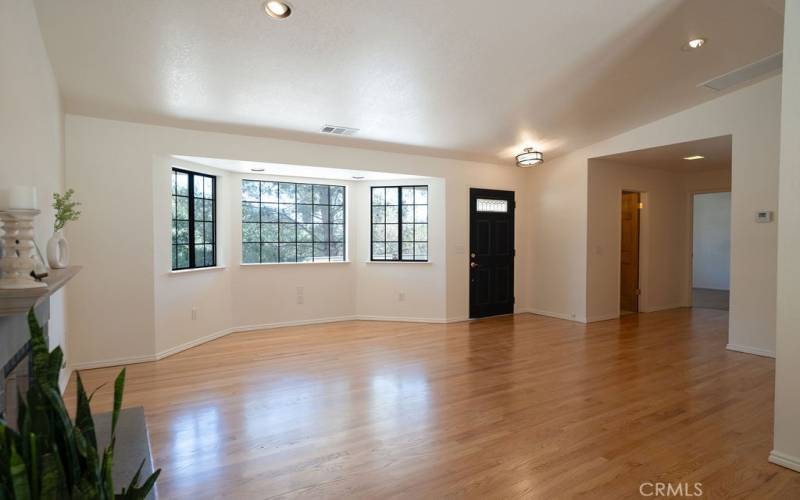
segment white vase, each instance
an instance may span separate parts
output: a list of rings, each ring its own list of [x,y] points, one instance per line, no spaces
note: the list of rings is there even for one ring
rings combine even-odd
[[[64,236],[63,230],[57,230],[49,240],[47,244],[47,258],[51,269],[62,269],[67,267],[69,263],[69,249],[67,241]]]

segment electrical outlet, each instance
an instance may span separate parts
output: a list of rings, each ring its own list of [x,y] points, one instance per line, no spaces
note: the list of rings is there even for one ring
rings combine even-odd
[[[198,311],[196,307],[192,307],[191,312],[191,319],[193,320],[197,320],[198,318]]]
[[[401,291],[400,293],[399,291],[397,295],[399,303],[400,302],[404,302],[406,298],[406,296],[405,292]]]

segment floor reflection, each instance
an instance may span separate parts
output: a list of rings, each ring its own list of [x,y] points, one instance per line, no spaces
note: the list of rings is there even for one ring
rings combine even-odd
[[[201,457],[203,462],[220,463],[221,438],[225,433],[220,421],[220,409],[215,406],[207,406],[186,411],[176,416],[172,422],[170,435],[171,443],[170,463],[169,467],[171,479],[179,482],[187,482],[191,484],[194,480],[196,461]]]

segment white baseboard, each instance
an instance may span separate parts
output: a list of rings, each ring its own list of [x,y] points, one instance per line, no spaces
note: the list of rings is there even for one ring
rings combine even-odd
[[[450,322],[456,322],[443,318],[426,318],[404,317],[381,316],[367,315],[357,315],[354,319],[361,321],[397,322],[423,323],[442,324]]]
[[[581,318],[573,318],[568,314],[564,313],[560,313],[538,309],[532,308],[528,308],[517,311],[555,318],[570,321],[575,321],[585,323]]]
[[[728,343],[726,349],[733,351],[750,354],[766,357],[775,358],[776,356],[776,352],[758,348],[737,345]]]
[[[416,323],[442,324],[469,321],[469,317],[437,318],[422,318],[358,315],[345,316],[261,324],[245,325],[222,330],[160,351],[154,355],[130,357],[79,363],[74,364],[70,368],[76,370],[82,370],[126,365],[160,360],[173,355],[222,337],[232,333],[238,333],[260,331],[288,327],[333,323],[347,321],[411,322]]]
[[[640,312],[654,312],[679,308],[688,307],[684,304],[680,303],[670,304],[662,305],[650,306]]]
[[[606,314],[602,314],[589,317],[587,322],[589,323],[605,321],[621,318],[619,313],[608,313]]]
[[[280,322],[265,324],[259,324],[239,326],[230,328],[230,333],[255,331],[260,330],[266,330],[278,328],[297,326],[301,326],[348,321],[357,320],[357,316],[352,315],[350,316],[346,316],[323,318]]]
[[[226,329],[208,335],[161,351],[156,354],[155,359],[159,360],[169,356],[216,339],[232,333],[233,329]]]
[[[144,355],[142,356],[138,356],[115,358],[104,360],[85,362],[75,363],[71,365],[71,370],[81,370],[119,366],[156,361],[156,355]]]
[[[356,320],[373,321],[398,321],[432,323],[444,323],[462,321],[468,318],[437,319],[372,316],[354,316],[348,316],[312,319],[261,324],[246,325],[225,329],[160,351],[154,355],[117,358],[89,362],[75,363],[70,368],[74,370],[81,370],[101,368],[156,361],[233,333],[259,331],[287,327],[331,323]]]
[[[772,450],[768,458],[769,462],[795,471],[800,472],[800,458],[791,456],[774,450]]]

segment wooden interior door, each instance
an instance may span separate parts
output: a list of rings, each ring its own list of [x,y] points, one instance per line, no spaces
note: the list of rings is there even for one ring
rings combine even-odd
[[[640,192],[622,192],[621,226],[621,256],[620,307],[621,311],[639,312],[639,243],[640,221]]]

